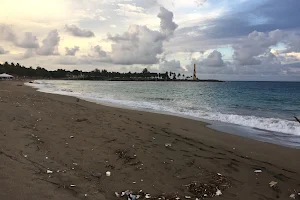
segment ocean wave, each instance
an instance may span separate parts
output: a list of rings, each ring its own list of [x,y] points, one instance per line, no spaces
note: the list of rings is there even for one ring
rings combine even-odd
[[[43,92],[59,94],[73,96],[84,99],[98,101],[99,103],[103,102],[124,106],[132,108],[140,109],[153,110],[151,111],[161,112],[178,115],[185,117],[189,117],[198,118],[199,120],[203,119],[213,121],[217,121],[248,127],[264,130],[283,133],[285,134],[300,135],[300,125],[296,122],[283,119],[275,118],[257,117],[259,116],[242,115],[230,113],[224,113],[215,111],[208,107],[203,107],[203,109],[196,108],[192,109],[188,107],[180,106],[171,103],[167,104],[161,104],[157,102],[140,101],[126,100],[117,99],[109,97],[99,97],[99,94],[84,92],[78,93],[74,92],[70,89],[58,88],[53,84],[47,82],[41,81],[35,81],[34,83],[29,85],[33,87],[39,88],[39,91]]]

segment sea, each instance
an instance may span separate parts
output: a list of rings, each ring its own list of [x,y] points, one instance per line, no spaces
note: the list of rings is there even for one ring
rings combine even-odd
[[[101,104],[118,107],[179,116],[207,122],[210,128],[224,132],[276,144],[293,148],[300,148],[300,124],[293,118],[297,115],[300,119],[300,82],[155,82],[89,81],[42,80],[35,80],[30,86],[37,88],[42,92],[73,96],[83,99]]]

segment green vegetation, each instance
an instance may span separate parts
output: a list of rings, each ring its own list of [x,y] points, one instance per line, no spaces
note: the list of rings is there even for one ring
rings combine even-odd
[[[35,69],[31,67],[27,68],[28,67],[21,66],[18,62],[17,64],[5,62],[6,63],[0,64],[0,73],[7,73],[20,78],[29,78],[52,79],[56,79],[79,80],[102,80],[125,81],[185,81],[191,79],[191,76],[186,76],[183,74],[171,72],[159,73],[153,73],[149,72],[147,68],[143,69],[141,73],[133,73],[129,72],[127,73],[113,72],[109,72],[106,70],[102,70],[96,69],[92,71],[88,72],[81,71],[77,70],[70,71],[63,69],[58,69],[53,71],[49,71],[46,69],[39,67]],[[208,81],[216,81],[214,80],[205,80]],[[182,77],[182,79],[179,78]]]

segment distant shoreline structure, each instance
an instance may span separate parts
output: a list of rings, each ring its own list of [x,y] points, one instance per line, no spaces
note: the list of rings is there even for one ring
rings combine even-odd
[[[82,78],[70,78],[58,79],[61,80],[74,80],[74,81],[78,80],[82,80],[99,81],[128,81],[145,82],[181,82],[225,82],[225,81],[210,79],[202,79],[204,80],[199,79],[195,80],[177,79],[176,80],[170,79],[150,79],[136,78],[138,79],[130,78],[116,78],[106,79],[102,79],[98,77],[86,77]]]
[[[70,71],[63,69],[58,69],[53,71],[49,71],[44,68],[38,67],[35,69],[31,67],[27,68],[28,67],[21,66],[18,62],[17,64],[5,62],[6,63],[0,64],[0,73],[8,73],[13,75],[17,79],[34,79],[57,80],[87,80],[110,81],[154,81],[163,82],[167,81],[176,82],[224,82],[224,81],[209,79],[202,80],[196,77],[196,64],[194,64],[194,68],[192,76],[186,76],[184,72],[177,72],[167,71],[162,73],[158,72],[150,72],[146,67],[140,72],[116,72],[112,71],[110,72],[104,69],[100,70],[96,68],[96,69],[88,72],[76,70]]]

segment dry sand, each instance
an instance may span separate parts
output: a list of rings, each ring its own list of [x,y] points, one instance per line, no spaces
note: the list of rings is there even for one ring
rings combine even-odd
[[[177,196],[185,200],[185,196],[199,199],[205,195],[209,198],[215,195],[218,188],[223,194],[211,199],[238,199],[242,200],[267,199],[290,199],[290,194],[295,194],[295,199],[300,198],[296,195],[300,190],[300,150],[292,149],[215,131],[205,127],[205,123],[183,118],[158,114],[115,108],[88,102],[71,97],[41,93],[26,86],[18,86],[21,82],[9,81],[1,81],[0,89],[0,200],[28,199],[32,200],[53,199],[61,200],[86,199],[122,199],[116,197],[114,193],[127,190],[138,191],[142,190],[152,196]],[[278,182],[273,188],[268,185],[271,181]],[[105,171],[110,171],[112,176],[105,176]],[[263,170],[255,174],[254,170]],[[52,172],[47,175],[47,168]]]

